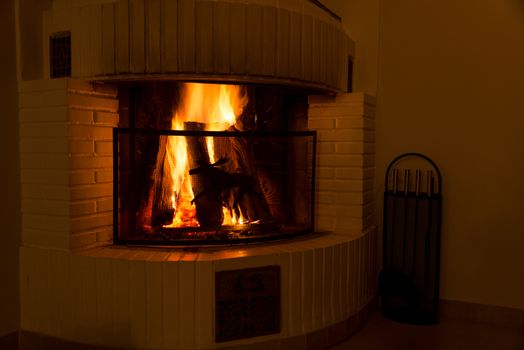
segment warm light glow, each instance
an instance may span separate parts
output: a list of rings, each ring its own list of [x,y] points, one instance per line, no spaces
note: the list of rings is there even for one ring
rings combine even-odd
[[[237,117],[241,114],[248,101],[240,86],[219,84],[186,83],[182,87],[179,105],[173,116],[172,125],[172,130],[184,130],[184,122],[196,122],[205,124],[205,131],[224,131],[234,125]],[[187,143],[184,137],[168,136],[166,146],[166,156],[164,164],[164,178],[168,168],[169,178],[162,180],[164,185],[168,183],[172,190],[169,202],[175,211],[175,216],[172,224],[166,226],[173,227],[198,226],[195,205],[191,203],[194,197],[192,188],[187,149]],[[236,218],[224,207],[224,225],[244,223],[244,217]],[[215,162],[213,137],[206,137],[206,142],[210,163]]]
[[[240,208],[238,208],[238,209],[240,213],[239,217],[236,216],[235,212],[230,212],[227,208],[223,207],[224,220],[223,225],[242,225],[251,223],[252,224],[258,223],[261,221],[259,220],[251,222],[247,220],[246,220]]]

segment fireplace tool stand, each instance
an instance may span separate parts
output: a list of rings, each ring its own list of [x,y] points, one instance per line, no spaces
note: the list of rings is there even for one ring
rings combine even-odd
[[[388,318],[401,322],[413,324],[434,324],[438,322],[439,280],[441,211],[442,200],[441,193],[441,177],[438,167],[430,158],[418,153],[409,153],[398,156],[387,167],[385,181],[383,228],[383,269],[380,274],[379,286],[382,313]]]

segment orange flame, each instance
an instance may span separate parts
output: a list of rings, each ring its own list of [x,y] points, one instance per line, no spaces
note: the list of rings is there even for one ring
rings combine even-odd
[[[241,114],[248,101],[240,86],[219,84],[185,83],[182,87],[180,101],[172,119],[172,130],[184,130],[184,122],[197,122],[205,124],[205,131],[223,131],[234,125],[237,117]],[[169,136],[166,145],[166,160],[170,175],[171,195],[169,202],[175,212],[175,217],[170,227],[198,226],[195,206],[190,203],[194,197],[189,170],[187,143],[184,137]],[[223,208],[224,218],[224,225],[245,223],[242,214],[238,219],[228,209]],[[206,137],[206,141],[210,162],[215,162],[213,137]]]

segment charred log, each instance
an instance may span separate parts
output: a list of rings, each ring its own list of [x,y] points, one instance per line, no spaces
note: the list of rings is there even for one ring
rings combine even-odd
[[[274,221],[259,183],[255,163],[255,157],[251,146],[246,138],[240,137],[218,137],[214,138],[215,157],[230,160],[222,166],[222,170],[231,176],[231,181],[236,181],[242,184],[222,192],[222,196],[225,206],[239,218],[241,212],[246,219],[252,222],[259,220],[269,222]],[[227,131],[237,131],[233,126]]]
[[[197,220],[201,226],[217,226],[221,225],[224,219],[222,209],[222,202],[219,193],[207,190],[213,187],[213,180],[203,174],[195,174],[192,178],[192,188],[193,192],[196,196],[193,201],[195,205]],[[186,137],[188,149],[188,160],[190,169],[208,166],[210,166],[209,154],[206,141],[206,137],[200,136],[191,136]],[[185,129],[193,131],[201,131],[205,130],[205,124],[193,122],[185,122]]]
[[[162,135],[159,141],[159,148],[156,165],[153,175],[154,182],[150,197],[150,203],[147,205],[152,208],[151,213],[152,211],[151,225],[154,226],[170,224],[173,220],[174,214],[174,208],[172,208],[170,199],[171,197],[170,189],[172,188],[172,178],[169,176],[170,172],[170,165],[167,160],[166,151],[168,140],[168,136]]]

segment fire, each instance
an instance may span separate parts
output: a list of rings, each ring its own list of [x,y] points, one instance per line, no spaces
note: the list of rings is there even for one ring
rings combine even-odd
[[[248,101],[240,86],[219,84],[185,83],[182,87],[180,98],[177,109],[173,114],[172,123],[172,130],[185,130],[185,123],[190,122],[203,123],[206,131],[223,131],[235,125],[236,119],[242,112]],[[195,196],[189,173],[190,167],[188,153],[188,144],[185,138],[177,136],[168,136],[166,144],[166,154],[164,166],[168,173],[164,170],[164,176],[166,180],[162,183],[171,185],[171,194],[167,200],[174,211],[174,218],[172,223],[164,226],[174,227],[198,226],[195,205],[191,203]],[[238,216],[223,207],[223,225],[230,225],[243,224],[245,220],[242,214]],[[213,137],[206,137],[206,143],[210,164],[216,162],[214,148]]]

